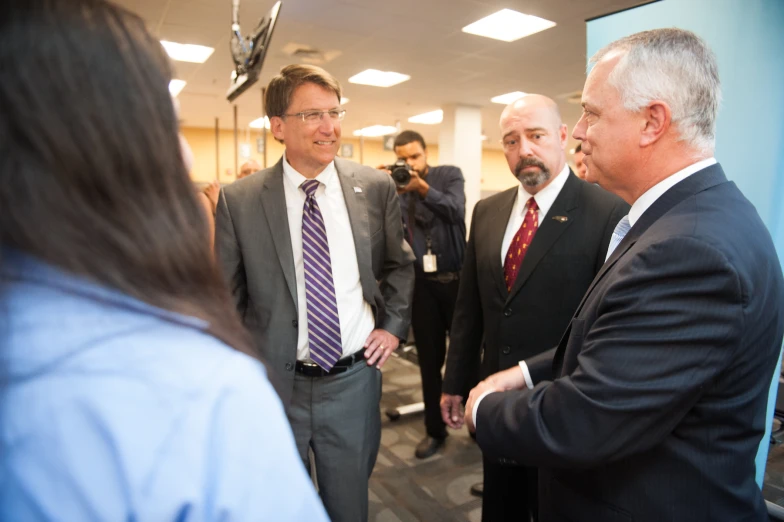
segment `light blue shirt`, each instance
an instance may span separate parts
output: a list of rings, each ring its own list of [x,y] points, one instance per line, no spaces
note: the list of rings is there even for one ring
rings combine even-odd
[[[57,520],[70,521],[324,521],[328,519],[302,464],[281,404],[260,363],[204,333],[204,321],[164,311],[64,273],[21,254],[5,250],[0,257],[0,461],[0,520],[17,521]]]

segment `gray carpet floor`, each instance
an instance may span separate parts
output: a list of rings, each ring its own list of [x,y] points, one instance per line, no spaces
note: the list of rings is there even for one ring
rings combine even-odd
[[[451,430],[445,446],[435,456],[422,460],[414,457],[415,446],[425,436],[423,413],[418,413],[392,421],[382,413],[382,434],[381,447],[370,483],[370,505],[369,520],[373,522],[411,522],[416,521],[439,522],[481,522],[481,499],[471,496],[469,486],[482,480],[481,452],[464,428],[459,431]],[[382,412],[422,400],[418,366],[404,358],[392,357],[382,369],[383,377]],[[784,429],[777,425],[767,463],[763,492],[765,499],[784,508]]]
[[[381,447],[370,483],[370,521],[379,522],[448,521],[453,522],[479,522],[481,517],[481,499],[471,496],[469,486],[482,480],[481,452],[464,428],[458,431],[451,430],[445,445],[436,455],[424,460],[414,457],[415,446],[425,437],[423,413],[416,413],[393,421],[382,413],[382,432]],[[390,358],[382,369],[383,377],[382,412],[401,406],[422,400],[419,370],[416,365],[402,358]]]

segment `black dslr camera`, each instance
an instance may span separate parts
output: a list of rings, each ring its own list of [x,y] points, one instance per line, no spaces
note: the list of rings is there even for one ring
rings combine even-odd
[[[411,167],[407,164],[405,160],[399,159],[393,164],[386,167],[391,172],[391,176],[398,187],[403,187],[407,186],[411,179]]]

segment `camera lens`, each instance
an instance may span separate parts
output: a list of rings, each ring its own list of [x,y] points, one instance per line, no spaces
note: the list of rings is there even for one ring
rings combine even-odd
[[[393,169],[391,169],[391,175],[396,184],[400,187],[405,187],[409,183],[411,179],[411,175],[409,169],[407,165],[403,166],[399,166],[395,165]]]

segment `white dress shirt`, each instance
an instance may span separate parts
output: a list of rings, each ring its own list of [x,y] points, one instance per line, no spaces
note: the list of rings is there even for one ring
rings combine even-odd
[[[689,166],[664,179],[649,189],[634,202],[628,214],[630,225],[632,228],[642,215],[655,201],[676,184],[697,172],[701,170],[717,163],[716,159],[712,157],[700,161]]]
[[[522,183],[518,183],[518,191],[515,203],[507,225],[502,244],[502,248],[500,254],[500,259],[502,267],[507,253],[515,235],[523,223],[528,200],[533,197],[537,204],[538,208],[538,222],[540,226],[544,218],[554,202],[567,180],[569,175],[569,167],[566,165],[546,187],[533,196],[526,190]]]
[[[646,210],[661,196],[676,184],[699,171],[717,163],[716,159],[712,157],[695,163],[677,172],[661,181],[649,189],[637,199],[631,207],[628,215],[630,224],[633,227]],[[527,365],[523,360],[518,363],[522,371],[527,389],[533,389],[534,385],[528,369]],[[474,426],[476,426],[476,418],[479,402],[488,394],[493,392],[489,391],[481,395],[474,405],[472,416]],[[520,196],[518,192],[518,201],[520,200]],[[539,204],[538,198],[536,203]]]
[[[315,197],[324,220],[329,246],[342,341],[342,358],[361,350],[367,338],[374,328],[375,323],[371,307],[364,299],[361,285],[353,234],[344,197],[334,162],[331,162],[315,179],[321,183],[316,191]],[[301,361],[312,361],[310,357],[302,239],[302,218],[306,195],[299,187],[307,179],[289,164],[284,154],[283,168],[285,197],[296,277],[298,308],[298,330],[297,359]]]

